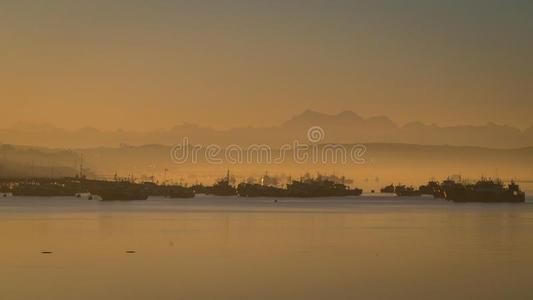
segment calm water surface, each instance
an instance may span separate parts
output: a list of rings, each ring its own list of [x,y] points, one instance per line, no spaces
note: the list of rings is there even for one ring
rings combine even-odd
[[[175,200],[152,198],[146,201],[122,202],[104,202],[65,198],[32,198],[16,197],[0,199],[0,300],[77,299],[359,299],[533,299],[533,202],[522,204],[455,204],[429,198],[405,199],[365,196],[354,199],[282,200],[275,204],[272,199],[244,199],[201,196],[190,200]]]

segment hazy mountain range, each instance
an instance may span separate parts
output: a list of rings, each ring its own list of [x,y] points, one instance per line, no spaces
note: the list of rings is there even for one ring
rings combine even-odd
[[[265,144],[277,146],[299,140],[303,142],[307,141],[307,132],[310,127],[319,126],[325,131],[323,143],[401,143],[427,145],[475,146],[494,148],[516,148],[533,146],[533,127],[523,130],[510,126],[489,123],[485,125],[461,125],[444,127],[433,124],[426,124],[415,122],[399,125],[387,117],[381,116],[365,118],[351,111],[347,111],[331,115],[308,110],[277,126],[236,128],[225,130],[219,130],[186,123],[172,128],[141,132],[122,130],[104,131],[89,127],[73,130],[66,130],[47,125],[17,125],[10,128],[0,129],[0,143],[63,148],[81,148],[107,146],[159,144],[164,145],[172,145],[187,137],[191,143],[204,145],[215,144],[225,145],[234,144],[244,145],[255,144]]]

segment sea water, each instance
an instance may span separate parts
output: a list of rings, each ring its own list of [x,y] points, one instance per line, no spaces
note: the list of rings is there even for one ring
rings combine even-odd
[[[199,196],[193,199],[150,198],[144,201],[107,202],[65,197],[57,198],[8,197],[0,199],[0,300],[125,299],[453,299],[533,299],[533,201],[522,204],[456,204],[428,197],[402,198],[371,195],[349,198],[290,199],[218,197]]]

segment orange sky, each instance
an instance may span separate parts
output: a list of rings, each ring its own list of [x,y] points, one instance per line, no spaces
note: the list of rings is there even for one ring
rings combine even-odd
[[[533,68],[533,4],[525,1],[448,1],[407,1],[401,5],[394,1],[198,1],[189,3],[166,1],[66,1],[1,1],[0,6],[0,100],[3,112],[0,127],[7,127],[19,122],[48,123],[67,128],[91,126],[103,129],[125,128],[138,130],[172,126],[186,121],[214,127],[257,126],[277,124],[306,109],[312,109],[330,113],[350,109],[364,116],[387,115],[400,123],[415,120],[444,124],[475,124],[493,121],[523,128],[532,126]]]

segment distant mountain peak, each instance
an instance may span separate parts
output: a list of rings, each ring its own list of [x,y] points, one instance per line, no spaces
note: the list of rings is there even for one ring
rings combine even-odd
[[[308,109],[293,117],[282,124],[282,126],[308,125],[309,124],[315,122],[315,123],[319,120],[326,118],[328,115],[315,111]]]
[[[355,119],[359,120],[362,119],[359,115],[352,111],[343,111],[337,114],[329,114],[323,113],[309,109],[308,109],[290,119],[289,121],[296,120],[306,120],[329,119]]]
[[[282,126],[324,126],[341,127],[346,125],[348,129],[351,126],[357,126],[366,124],[369,125],[376,125],[389,127],[396,126],[388,117],[382,116],[378,116],[365,119],[355,112],[347,110],[336,114],[326,114],[310,110],[306,110],[283,124]]]
[[[294,119],[297,118],[306,118],[321,117],[326,116],[326,114],[316,111],[309,109],[307,109],[300,114],[294,117]]]
[[[347,111],[343,111],[338,114],[337,113],[337,117],[339,117],[345,119],[362,119],[361,116],[356,113],[352,111],[346,110]]]

